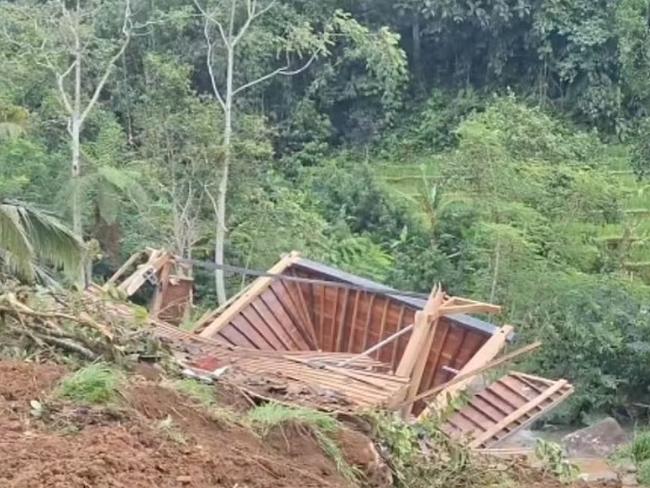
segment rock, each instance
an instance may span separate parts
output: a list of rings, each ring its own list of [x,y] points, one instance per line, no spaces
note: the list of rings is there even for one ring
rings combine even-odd
[[[632,462],[630,461],[620,465],[620,470],[625,473],[631,473],[629,474],[637,473],[638,469],[636,465]]]
[[[571,462],[578,467],[580,473],[579,478],[587,483],[601,484],[607,486],[610,484],[618,486],[619,476],[617,472],[609,463],[606,459],[596,458],[584,458],[580,459],[570,459]]]
[[[630,487],[638,487],[639,485],[635,474],[631,473],[629,473],[624,475],[621,479],[621,483],[624,488]]]
[[[607,457],[614,453],[620,446],[628,441],[627,435],[615,419],[608,417],[590,426],[567,435],[562,440],[568,455],[571,457]]]

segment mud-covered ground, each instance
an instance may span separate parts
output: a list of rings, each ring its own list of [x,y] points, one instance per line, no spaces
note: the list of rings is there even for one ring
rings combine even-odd
[[[58,365],[0,361],[0,488],[278,488],[329,488],[349,486],[313,436],[301,429],[286,428],[272,432],[263,439],[236,422],[211,416],[191,400],[160,384],[145,371],[131,379],[127,388],[120,392],[120,406],[91,408],[54,400],[52,392],[58,380],[66,374],[66,369]],[[377,453],[367,436],[347,428],[339,436],[338,441],[347,461],[370,476],[370,487],[387,487],[390,483],[380,470],[375,470]],[[558,488],[567,486],[533,471],[525,470],[521,472],[522,486],[529,488]],[[221,399],[238,409],[245,408],[245,403],[235,396]],[[35,412],[33,400],[46,407],[44,411]]]
[[[30,400],[46,400],[56,382],[66,371],[59,366],[12,362],[0,362],[0,486],[4,488],[137,488],[182,487],[194,488],[341,487],[347,485],[337,472],[333,462],[324,455],[315,440],[300,432],[289,432],[275,438],[275,442],[263,441],[249,430],[229,422],[217,422],[208,418],[188,400],[173,391],[143,379],[122,393],[126,407],[104,413],[93,409],[63,405],[46,420],[36,418],[31,411]],[[359,451],[352,438],[350,450]]]

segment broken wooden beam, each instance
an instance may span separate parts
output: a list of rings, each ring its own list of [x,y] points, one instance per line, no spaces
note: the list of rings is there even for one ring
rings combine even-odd
[[[507,325],[500,328],[474,355],[457,374],[463,376],[467,375],[464,380],[458,382],[442,390],[425,410],[421,413],[419,418],[423,418],[431,414],[431,411],[444,412],[448,405],[476,378],[476,374],[472,375],[467,374],[480,368],[491,362],[501,351],[505,346],[509,336],[513,333],[514,327]]]

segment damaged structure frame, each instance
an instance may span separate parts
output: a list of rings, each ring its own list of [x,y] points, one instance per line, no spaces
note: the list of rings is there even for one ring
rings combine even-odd
[[[554,381],[511,371],[495,382],[476,387],[483,372],[538,347],[534,344],[498,359],[513,333],[513,326],[497,327],[471,315],[499,314],[500,306],[448,295],[436,284],[427,298],[406,294],[374,282],[304,258],[295,252],[290,253],[221,307],[204,315],[193,326],[193,332],[185,332],[176,326],[188,320],[192,301],[192,270],[186,261],[164,251],[148,250],[132,256],[104,286],[105,291],[114,287],[127,296],[134,295],[147,281],[155,287],[150,305],[151,319],[159,336],[170,342],[183,363],[198,373],[208,375],[229,370],[230,380],[261,397],[270,391],[289,393],[289,401],[337,411],[355,411],[376,408],[399,412],[405,418],[420,418],[451,410],[442,429],[452,437],[466,440],[470,447],[482,449],[490,448],[547,413],[570,395],[574,389],[564,380]],[[148,259],[125,279],[120,280],[145,254]],[[456,400],[467,391],[473,392],[465,403]]]

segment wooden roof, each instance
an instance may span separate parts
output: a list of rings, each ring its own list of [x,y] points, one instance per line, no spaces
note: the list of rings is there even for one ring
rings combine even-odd
[[[357,275],[352,274],[324,264],[304,258],[300,258],[295,262],[294,266],[299,269],[309,270],[328,277],[334,280],[370,289],[383,290],[387,296],[417,309],[422,309],[426,302],[426,298],[421,298],[400,294],[399,290]],[[496,325],[465,314],[456,314],[448,316],[449,319],[458,325],[476,330],[484,333],[493,334],[498,328]]]

